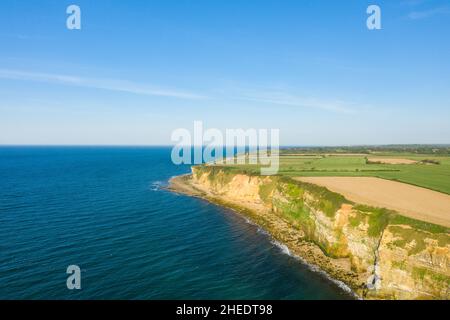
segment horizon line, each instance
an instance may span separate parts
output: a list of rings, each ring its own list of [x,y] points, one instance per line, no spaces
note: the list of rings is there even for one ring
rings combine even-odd
[[[0,147],[176,147],[195,147],[193,148],[202,147],[222,147],[226,149],[227,145],[220,146],[201,145],[203,146],[182,145],[182,146],[174,144],[135,144],[137,145],[131,144],[0,144]],[[450,147],[450,143],[393,143],[389,144],[351,144],[347,145],[343,144],[335,145],[280,145],[279,148],[317,148],[326,147],[330,148],[349,147],[382,147],[405,146],[433,146]],[[249,146],[247,145],[232,145],[235,147],[258,147],[258,145]]]

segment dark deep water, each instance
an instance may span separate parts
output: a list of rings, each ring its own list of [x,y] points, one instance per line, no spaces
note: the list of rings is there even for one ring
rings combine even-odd
[[[176,166],[171,163],[170,148],[44,147],[0,147],[0,299],[322,299],[347,299],[352,297],[332,282],[283,252],[282,248],[273,244],[269,236],[233,212],[197,199],[171,193],[162,189],[171,176],[189,172],[188,166]],[[73,264],[79,265],[82,271],[81,290],[69,291],[66,286],[66,267]]]

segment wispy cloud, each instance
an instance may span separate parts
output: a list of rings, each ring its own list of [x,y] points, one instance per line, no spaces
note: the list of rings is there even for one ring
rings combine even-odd
[[[254,95],[250,95],[241,97],[241,99],[245,100],[277,105],[317,109],[327,111],[338,113],[344,113],[348,114],[355,113],[354,107],[352,108],[351,104],[338,100],[330,100],[320,99],[308,97],[303,97],[284,92],[276,91],[272,92],[267,92],[261,93]]]
[[[450,7],[445,6],[447,7],[440,7],[426,10],[418,11],[413,11],[408,14],[408,18],[412,20],[416,20],[425,19],[438,15],[446,15],[450,14]]]
[[[49,37],[41,35],[34,35],[19,33],[21,34],[5,33],[0,33],[0,38],[5,38],[23,40],[45,40],[49,39]]]
[[[404,0],[400,3],[403,5],[412,6],[417,6],[422,4],[428,2],[428,0]]]
[[[168,97],[183,99],[205,99],[205,96],[185,91],[171,89],[167,89],[129,81],[105,78],[87,78],[75,76],[56,74],[40,73],[12,70],[0,69],[0,78],[3,79],[28,81],[52,83],[56,84],[81,87],[98,89],[129,93],[141,95]]]

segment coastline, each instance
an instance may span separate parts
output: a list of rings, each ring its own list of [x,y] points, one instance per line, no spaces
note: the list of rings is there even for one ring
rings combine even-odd
[[[279,176],[274,177],[249,174],[220,167],[197,166],[192,168],[192,174],[173,178],[170,182],[170,190],[204,199],[220,206],[230,208],[254,223],[269,234],[274,241],[282,246],[285,252],[297,257],[308,265],[326,274],[329,278],[345,283],[359,299],[415,300],[440,299],[448,300],[450,296],[450,259],[450,233],[448,228],[408,218],[387,209],[366,206],[351,202],[341,195],[322,187]]]
[[[352,271],[350,266],[342,259],[336,259],[326,256],[322,251],[319,246],[309,241],[297,239],[301,236],[297,230],[293,228],[283,220],[277,216],[270,214],[263,207],[251,206],[248,202],[244,205],[231,201],[225,197],[212,194],[196,187],[192,179],[192,174],[186,174],[184,175],[172,177],[167,188],[169,191],[205,200],[217,205],[230,209],[245,218],[248,222],[256,225],[268,234],[274,244],[279,247],[286,253],[311,270],[321,274],[326,278],[357,299],[363,299],[365,292],[365,279],[361,278],[358,274]]]

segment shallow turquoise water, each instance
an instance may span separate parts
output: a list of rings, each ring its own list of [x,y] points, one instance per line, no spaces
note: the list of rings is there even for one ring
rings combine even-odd
[[[233,212],[197,199],[171,193],[161,188],[171,176],[189,172],[188,166],[175,166],[170,162],[170,148],[38,147],[1,147],[0,152],[0,299],[288,299],[349,299],[350,295],[322,275],[312,271],[273,243],[268,235]],[[79,265],[82,271],[82,290],[72,291],[66,288],[66,267],[73,264]]]

